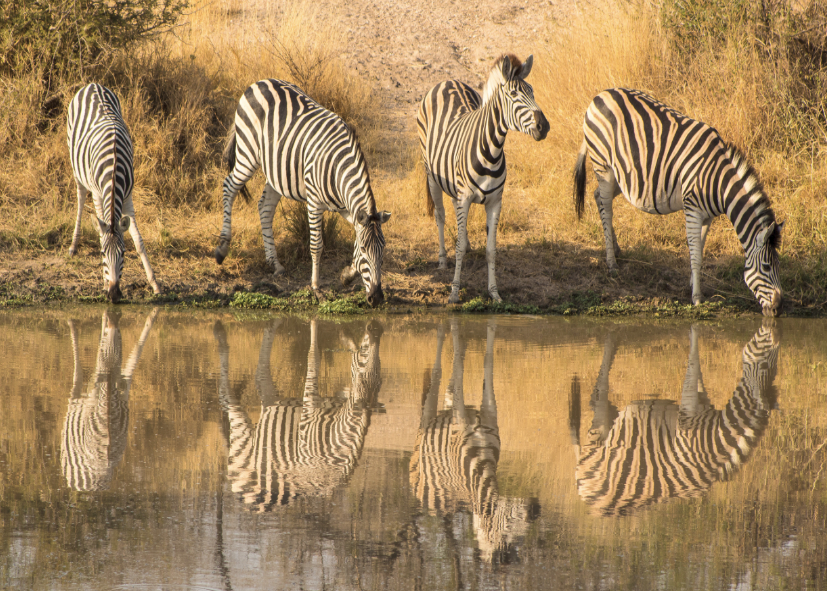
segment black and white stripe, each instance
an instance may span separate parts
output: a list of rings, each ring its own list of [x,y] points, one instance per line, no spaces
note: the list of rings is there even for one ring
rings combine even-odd
[[[385,242],[381,226],[389,219],[390,213],[377,211],[364,156],[354,133],[338,115],[321,107],[294,84],[272,79],[260,81],[250,86],[241,98],[236,112],[234,127],[223,156],[232,170],[223,183],[223,224],[219,244],[214,254],[219,265],[228,254],[232,234],[231,217],[234,198],[248,181],[259,167],[263,168],[266,184],[258,205],[266,258],[277,276],[285,271],[279,262],[274,244],[272,223],[277,204],[283,196],[307,204],[310,230],[310,247],[313,265],[311,284],[315,291],[319,288],[320,255],[323,247],[321,231],[322,217],[325,211],[339,212],[354,227],[356,235],[353,264],[342,272],[342,282],[350,282],[358,273],[362,278],[370,305],[382,303],[381,266]]]
[[[783,224],[777,224],[772,209],[755,172],[738,150],[725,142],[714,128],[681,114],[639,91],[615,88],[603,92],[596,96],[586,111],[583,127],[585,137],[578,154],[574,177],[576,212],[581,217],[584,206],[586,155],[590,157],[599,183],[594,195],[603,225],[607,261],[610,271],[617,272],[616,258],[620,252],[612,224],[612,200],[621,194],[637,208],[649,213],[664,214],[684,210],[690,256],[693,303],[698,304],[702,298],[700,279],[703,249],[709,225],[718,215],[727,215],[746,254],[744,280],[760,303],[765,315],[774,316],[780,313],[782,297],[778,274],[778,249]]]
[[[463,390],[463,380],[466,339],[457,321],[453,319],[451,327],[454,346],[453,372],[445,396],[444,410],[438,411],[438,393],[442,375],[441,361],[444,332],[440,324],[438,331],[436,359],[427,388],[423,392],[423,406],[420,427],[410,465],[410,484],[421,504],[431,513],[452,514],[463,510],[472,513],[475,537],[479,548],[486,561],[513,550],[519,538],[525,536],[530,521],[537,517],[539,509],[536,501],[500,496],[496,474],[501,445],[497,420],[497,410],[493,387],[493,350],[495,327],[494,321],[488,324],[485,351],[483,397],[478,411],[465,406]]]
[[[720,412],[712,407],[703,384],[698,351],[697,328],[691,331],[689,360],[679,405],[669,400],[650,400],[634,402],[618,413],[608,401],[608,376],[615,353],[614,341],[611,337],[606,340],[603,362],[591,402],[594,418],[589,434],[591,441],[581,453],[575,439],[578,458],[576,481],[578,493],[596,513],[604,515],[625,515],[645,506],[675,498],[701,497],[716,482],[728,479],[746,462],[765,431],[776,399],[772,382],[776,372],[779,342],[772,328],[762,327],[743,350],[743,373],[727,405]],[[572,425],[572,431],[578,438],[579,425]]]
[[[378,354],[381,330],[373,323],[366,328],[364,336],[358,348],[352,342],[351,387],[345,390],[344,398],[319,396],[318,379],[320,352],[316,337],[316,323],[313,319],[310,326],[310,348],[308,354],[308,367],[303,398],[280,397],[275,389],[269,367],[276,326],[266,328],[262,342],[256,374],[256,384],[262,403],[261,415],[255,425],[231,392],[229,381],[229,348],[224,328],[219,322],[213,329],[218,343],[220,362],[219,398],[229,420],[228,476],[232,489],[250,509],[261,512],[271,511],[275,506],[289,504],[299,497],[327,497],[346,481],[358,463],[370,421],[371,409],[375,407],[381,385],[381,366]]]
[[[76,491],[94,491],[108,488],[115,469],[122,459],[127,443],[129,416],[128,404],[133,374],[140,359],[141,353],[158,312],[155,308],[147,318],[137,344],[121,370],[122,343],[117,314],[108,310],[103,313],[100,340],[95,371],[92,375],[87,392],[81,394],[82,372],[80,360],[77,328],[73,320],[69,322],[74,361],[73,383],[61,438],[61,467],[68,486]]]
[[[445,213],[442,192],[449,194],[456,211],[457,223],[456,267],[449,302],[458,303],[462,260],[467,247],[467,217],[471,203],[483,204],[486,209],[488,280],[488,291],[493,300],[500,301],[495,278],[496,232],[502,204],[502,194],[506,176],[506,164],[503,149],[507,131],[514,130],[528,134],[538,141],[546,137],[549,127],[548,122],[534,100],[533,89],[525,80],[531,70],[533,59],[530,55],[523,64],[514,55],[504,55],[497,60],[492,69],[482,97],[468,85],[455,80],[446,81],[431,89],[422,100],[417,117],[419,139],[427,177],[426,199],[429,215],[435,215],[439,240],[439,267],[447,268],[447,255],[444,242]]]
[[[91,193],[96,213],[92,216],[101,240],[104,286],[111,301],[117,302],[121,299],[120,280],[123,268],[124,246],[123,234],[128,228],[141,259],[148,281],[156,295],[160,292],[137,225],[132,197],[133,183],[133,147],[129,132],[122,117],[119,100],[111,90],[93,83],[81,89],[73,98],[68,109],[67,135],[70,158],[77,189],[78,208],[70,255],[76,254],[80,235],[81,221],[86,197]]]

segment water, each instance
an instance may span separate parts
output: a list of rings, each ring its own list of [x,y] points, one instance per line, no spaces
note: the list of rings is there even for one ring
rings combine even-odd
[[[0,588],[38,589],[827,589],[827,321],[784,319],[768,325],[755,318],[696,324],[663,321],[451,316],[376,317],[344,321],[240,314],[84,307],[2,312],[0,352]]]

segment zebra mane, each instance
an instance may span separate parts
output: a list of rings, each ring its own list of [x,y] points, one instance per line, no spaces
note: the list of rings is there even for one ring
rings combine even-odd
[[[513,54],[504,54],[496,59],[492,68],[483,92],[482,103],[484,106],[494,94],[498,87],[509,81],[502,76],[501,64],[506,59],[511,61],[512,72],[518,72],[522,66],[522,62],[518,57]]]
[[[349,124],[345,123],[344,124],[347,134],[356,147],[355,153],[357,158],[361,159],[366,181],[366,188],[369,195],[370,195],[372,208],[367,213],[370,215],[375,214],[377,210],[375,195],[373,194],[369,170],[366,159],[364,157],[364,152],[362,151],[358,135],[356,129]]]
[[[755,214],[761,218],[761,225],[764,226],[776,222],[775,215],[765,191],[763,184],[752,166],[741,151],[734,144],[728,143],[726,146],[726,156],[731,160],[732,164],[743,183],[744,192],[758,194],[758,199],[755,204],[759,211]],[[776,248],[780,246],[780,232],[774,232],[770,238],[770,243]]]

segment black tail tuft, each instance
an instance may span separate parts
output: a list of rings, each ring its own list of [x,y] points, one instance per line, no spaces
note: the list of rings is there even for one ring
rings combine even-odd
[[[236,130],[234,124],[226,141],[221,160],[229,172],[232,172],[235,166],[236,158]],[[241,187],[240,192],[245,202],[249,204],[251,202],[252,198],[245,184]]]
[[[574,171],[574,196],[575,210],[579,221],[581,219],[584,209],[584,201],[586,178],[586,165],[587,145],[584,139],[579,152]]]

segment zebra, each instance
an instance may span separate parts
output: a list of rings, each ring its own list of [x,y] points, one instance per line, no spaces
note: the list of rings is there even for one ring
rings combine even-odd
[[[321,351],[317,339],[317,322],[314,318],[310,324],[310,344],[303,398],[280,397],[274,386],[270,369],[270,357],[279,322],[271,323],[264,332],[255,377],[255,381],[263,409],[255,426],[231,390],[229,380],[229,347],[225,329],[219,321],[214,327],[220,361],[219,397],[229,422],[228,478],[232,489],[250,510],[267,513],[278,506],[290,505],[302,497],[326,498],[347,481],[359,460],[373,409],[378,407],[377,401],[382,382],[379,352],[381,325],[374,320],[366,327],[360,344],[346,340],[352,352],[351,386],[338,398],[319,396],[318,377]]]
[[[711,406],[703,381],[699,359],[698,330],[694,325],[690,330],[690,354],[679,405],[667,400],[635,401],[619,413],[608,400],[608,378],[616,349],[614,337],[610,335],[606,340],[603,360],[591,400],[594,418],[589,434],[591,442],[581,452],[579,442],[579,392],[575,379],[570,416],[578,421],[570,425],[578,463],[575,476],[578,493],[597,514],[608,516],[630,514],[643,507],[674,498],[692,498],[704,495],[715,482],[729,479],[748,459],[767,427],[770,412],[775,408],[777,395],[773,386],[780,342],[772,326],[762,326],[742,350],[743,372],[733,394],[723,410],[718,411]]]
[[[119,316],[108,309],[102,315],[101,334],[96,366],[86,393],[81,394],[82,372],[79,350],[77,325],[73,320],[68,320],[74,360],[73,383],[61,438],[61,466],[67,485],[74,490],[86,492],[108,489],[115,469],[122,459],[126,448],[129,418],[128,404],[133,375],[158,312],[156,307],[146,318],[142,332],[125,365],[121,370],[122,342],[119,326]]]
[[[574,174],[574,199],[578,220],[582,217],[586,179],[585,158],[590,157],[599,183],[594,195],[603,225],[607,264],[611,273],[618,273],[616,260],[620,251],[612,224],[612,200],[621,193],[635,207],[651,214],[668,214],[681,210],[685,212],[687,239],[690,255],[692,302],[697,306],[702,299],[700,279],[703,249],[710,224],[718,215],[726,215],[732,223],[746,256],[744,278],[747,285],[758,300],[765,316],[778,316],[782,306],[782,291],[779,283],[777,250],[780,245],[783,223],[776,223],[775,215],[756,173],[735,145],[727,144],[712,126],[689,118],[637,90],[614,88],[602,92],[593,99],[586,112],[583,125],[584,139],[578,153]]]
[[[462,511],[470,511],[473,516],[473,526],[477,543],[484,560],[504,559],[516,552],[516,542],[527,534],[529,524],[540,514],[537,501],[500,496],[496,476],[501,444],[497,420],[497,410],[493,387],[493,349],[496,325],[493,320],[488,323],[484,361],[483,397],[478,411],[465,406],[463,390],[463,379],[466,338],[456,319],[452,319],[451,326],[454,348],[453,371],[445,396],[443,411],[437,409],[442,370],[441,363],[444,329],[442,325],[438,325],[436,360],[423,393],[422,416],[410,464],[410,484],[421,504],[431,513],[453,514]]]
[[[426,203],[429,216],[435,217],[439,242],[439,269],[447,269],[447,256],[444,240],[445,213],[442,194],[447,192],[455,209],[457,224],[456,266],[449,303],[459,303],[460,276],[463,258],[469,246],[467,235],[467,217],[471,203],[483,204],[486,210],[488,291],[493,301],[502,301],[497,288],[495,272],[496,234],[502,203],[502,194],[506,176],[506,163],[503,149],[507,131],[514,130],[530,135],[537,141],[544,140],[549,130],[549,124],[534,99],[533,88],[525,80],[532,68],[533,55],[522,62],[514,55],[508,54],[497,58],[481,96],[468,85],[456,80],[445,81],[432,88],[423,98],[418,111],[417,122],[419,139],[426,175]]]
[[[71,101],[68,109],[67,138],[71,164],[76,185],[78,206],[72,242],[69,251],[70,257],[76,254],[80,236],[82,215],[86,198],[91,192],[95,210],[91,215],[101,241],[104,287],[110,300],[115,304],[121,300],[120,280],[124,259],[124,232],[129,231],[143,265],[148,282],[156,295],[161,293],[152,268],[136,221],[132,193],[134,180],[133,165],[133,147],[129,131],[122,117],[119,99],[111,90],[99,84],[92,83],[79,90]]]
[[[276,207],[283,196],[307,204],[312,264],[311,287],[319,297],[320,256],[323,248],[321,226],[324,211],[336,211],[353,226],[356,234],[352,264],[342,271],[341,280],[345,286],[360,274],[371,306],[379,305],[384,299],[381,281],[381,267],[385,242],[381,226],[390,219],[390,212],[377,210],[365,159],[356,135],[338,115],[322,107],[295,85],[280,80],[268,79],[253,83],[241,97],[223,155],[230,171],[223,184],[223,224],[218,245],[213,256],[220,265],[228,254],[232,234],[231,221],[233,202],[239,191],[249,201],[249,193],[245,186],[259,166],[263,167],[266,183],[258,205],[266,258],[277,277],[285,271],[278,259],[274,243],[272,223]]]

